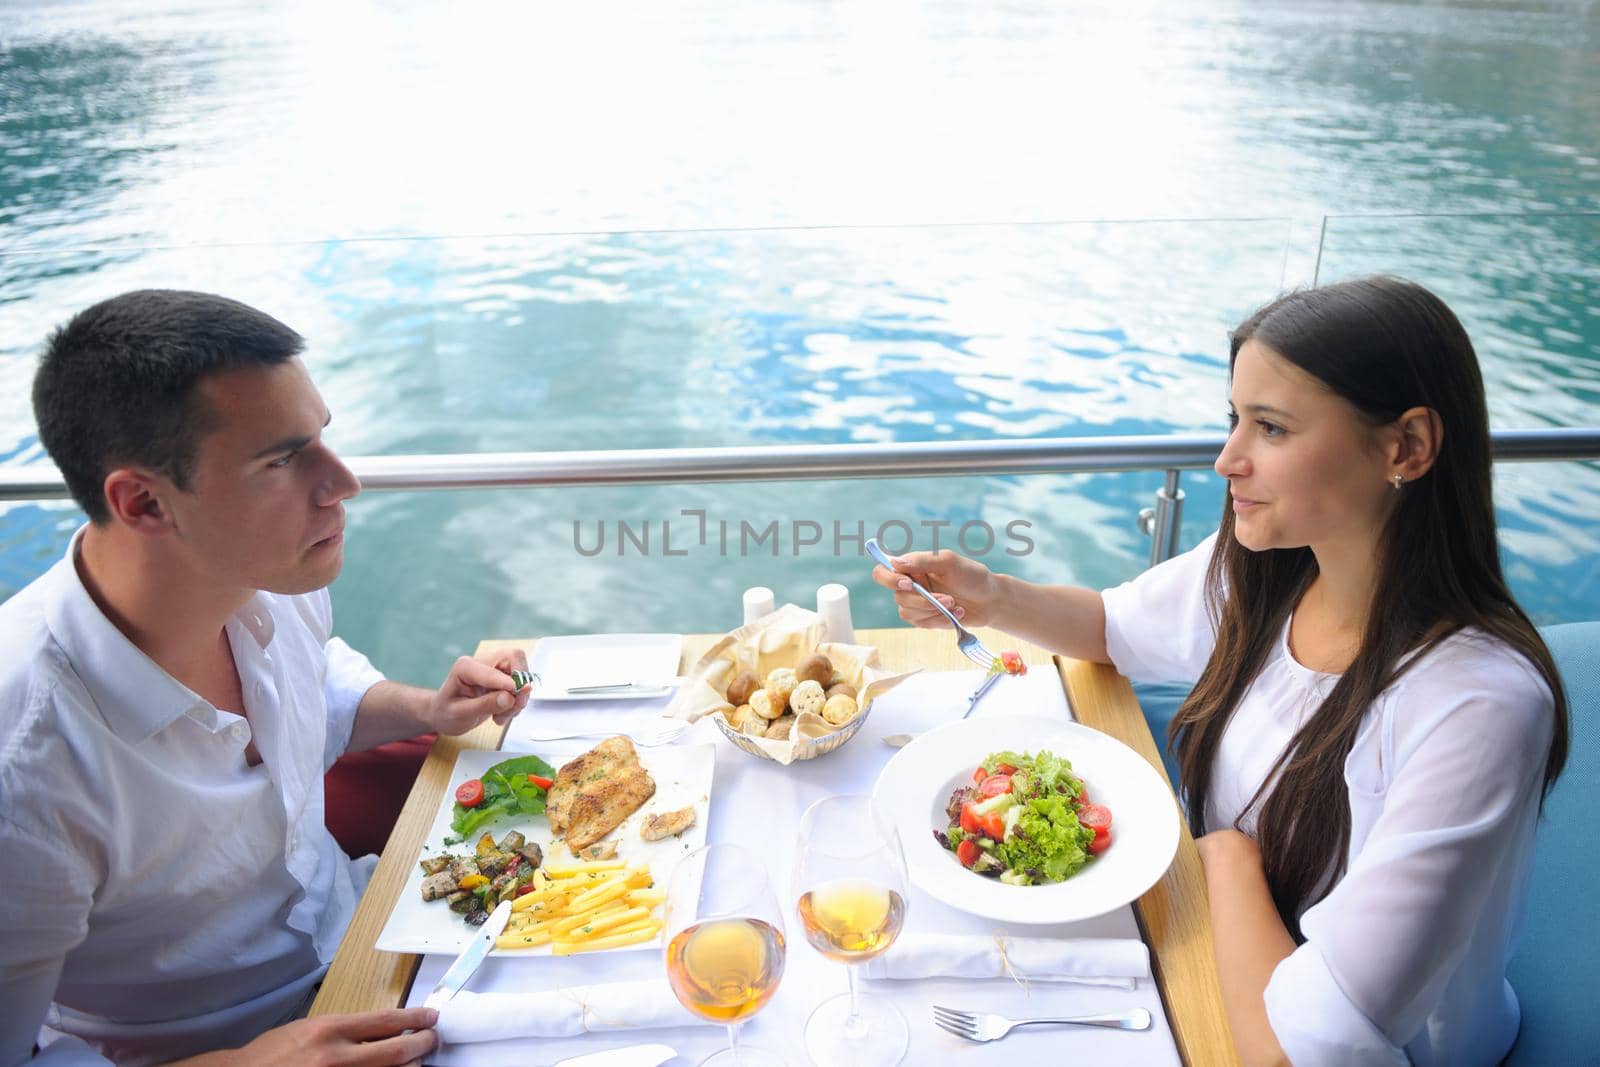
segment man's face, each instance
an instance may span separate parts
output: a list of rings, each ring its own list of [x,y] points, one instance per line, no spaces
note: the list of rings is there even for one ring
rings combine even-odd
[[[331,584],[342,568],[344,501],[358,494],[359,482],[320,439],[330,416],[300,359],[272,366],[235,369],[207,376],[196,387],[218,427],[200,439],[189,490],[163,493],[179,546],[198,577],[222,588],[296,595]]]

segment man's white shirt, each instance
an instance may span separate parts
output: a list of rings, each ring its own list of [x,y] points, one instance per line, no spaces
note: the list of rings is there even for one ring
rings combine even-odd
[[[226,624],[248,717],[216,708],[167,674],[113,626],[91,599],[73,564],[81,529],[61,562],[0,607],[0,856],[0,1064],[25,1063],[44,1023],[42,1064],[104,1063],[95,1046],[124,1063],[156,1062],[241,1043],[301,1012],[331,960],[374,863],[347,858],[324,826],[322,775],[348,744],[360,699],[383,675],[331,633],[331,604],[326,590],[294,597],[259,593]],[[245,750],[253,739],[262,761],[251,767]]]

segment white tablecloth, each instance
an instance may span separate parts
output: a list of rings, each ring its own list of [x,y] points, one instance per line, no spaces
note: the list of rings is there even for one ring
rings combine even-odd
[[[1128,990],[1064,983],[1030,983],[1025,989],[1011,980],[862,981],[862,992],[891,998],[908,1019],[911,1044],[904,1065],[1054,1063],[1173,1065],[1180,1063],[1153,977]],[[811,801],[835,793],[870,793],[879,770],[895,752],[879,740],[888,733],[915,732],[958,717],[981,675],[976,672],[922,672],[879,699],[868,722],[850,743],[825,757],[784,767],[752,757],[725,741],[710,722],[696,723],[683,740],[715,740],[718,746],[709,828],[711,841],[734,841],[766,858],[780,898],[788,883],[799,819]],[[807,944],[791,911],[786,972],[774,1000],[743,1027],[742,1041],[782,1054],[793,1067],[807,1067],[802,1035],[806,1019],[817,1003],[848,988],[843,966],[824,959]],[[471,1044],[442,1048],[428,1061],[442,1066],[497,1063],[546,1067],[565,1057],[639,1043],[663,1042],[679,1050],[669,1067],[697,1064],[726,1042],[721,1027],[685,1027],[551,1039]],[[545,990],[570,985],[639,979],[663,974],[659,951],[630,951],[562,958],[488,959],[468,986],[477,991]],[[930,1012],[933,1003],[1018,1017],[1149,1009],[1156,1023],[1148,1032],[1128,1032],[1062,1027],[1021,1029],[999,1042],[972,1044],[935,1028]],[[953,910],[911,887],[906,929],[958,934],[1126,938],[1139,936],[1130,906],[1092,921],[1056,927],[1008,926]],[[1042,665],[1021,678],[1001,679],[973,715],[1022,714],[1069,717],[1058,675]],[[421,964],[407,1004],[420,1004],[452,960],[428,955]]]

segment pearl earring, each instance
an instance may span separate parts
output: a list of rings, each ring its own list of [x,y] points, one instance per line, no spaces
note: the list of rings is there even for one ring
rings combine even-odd
[[[1393,474],[1393,486],[1396,491],[1400,490],[1404,479],[1400,473]]]

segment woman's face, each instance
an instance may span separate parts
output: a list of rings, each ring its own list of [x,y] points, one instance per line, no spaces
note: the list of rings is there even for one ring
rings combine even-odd
[[[1311,546],[1322,559],[1325,549],[1341,555],[1374,553],[1380,529],[1394,503],[1392,458],[1385,455],[1380,431],[1361,419],[1353,405],[1264,345],[1252,340],[1244,342],[1235,360],[1231,384],[1232,431],[1214,469],[1228,481],[1234,509],[1236,540],[1251,551]]]

